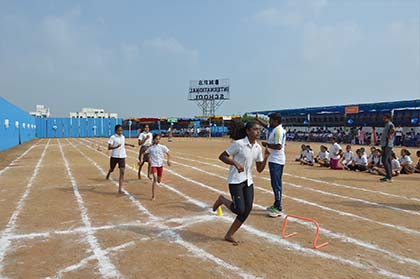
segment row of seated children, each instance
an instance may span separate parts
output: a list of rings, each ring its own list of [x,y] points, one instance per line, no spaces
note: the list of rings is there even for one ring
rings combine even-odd
[[[346,145],[346,152],[339,152],[339,161],[340,165],[334,169],[343,169],[353,171],[368,172],[372,174],[385,175],[385,170],[382,163],[382,151],[372,146],[370,149],[371,154],[367,155],[364,147],[359,148],[353,153],[351,145]],[[329,150],[325,145],[321,145],[318,153],[316,156],[310,145],[301,145],[301,154],[296,157],[296,161],[299,161],[301,165],[313,166],[317,164],[321,167],[331,167],[330,162],[330,153],[336,151],[337,149],[334,142]],[[408,149],[402,149],[399,158],[393,153],[391,162],[392,166],[393,176],[396,176],[400,174],[405,174],[420,173],[420,149],[416,154],[419,159],[417,165],[414,165],[410,156],[411,154]]]

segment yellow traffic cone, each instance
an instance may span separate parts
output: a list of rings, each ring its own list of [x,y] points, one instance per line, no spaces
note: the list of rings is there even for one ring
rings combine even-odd
[[[223,216],[222,208],[220,205],[217,209],[217,216]]]

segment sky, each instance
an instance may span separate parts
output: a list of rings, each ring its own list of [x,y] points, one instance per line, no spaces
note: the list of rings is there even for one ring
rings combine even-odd
[[[95,107],[118,113],[123,117],[187,117],[202,114],[196,104],[187,100],[189,80],[229,78],[231,87],[231,97],[217,111],[218,115],[242,114],[250,111],[416,99],[420,99],[420,0],[278,0],[274,1],[236,0],[202,0],[108,1],[104,0],[64,1],[14,1],[0,0],[0,96],[28,111],[33,111],[37,103],[50,107],[53,116],[68,116],[69,111],[78,111],[83,107]]]

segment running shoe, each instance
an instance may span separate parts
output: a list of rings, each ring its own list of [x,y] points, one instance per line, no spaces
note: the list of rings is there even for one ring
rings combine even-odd
[[[275,209],[274,205],[271,206],[266,208],[266,212],[267,211],[271,212],[274,208]]]
[[[280,217],[282,216],[282,212],[278,209],[277,208],[273,208],[269,213],[269,217],[275,218]]]

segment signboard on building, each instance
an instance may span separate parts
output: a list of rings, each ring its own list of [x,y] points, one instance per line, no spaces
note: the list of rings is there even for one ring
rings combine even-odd
[[[194,101],[205,100],[230,100],[230,86],[229,79],[213,79],[211,80],[191,80],[190,82],[189,89],[188,100]]]

